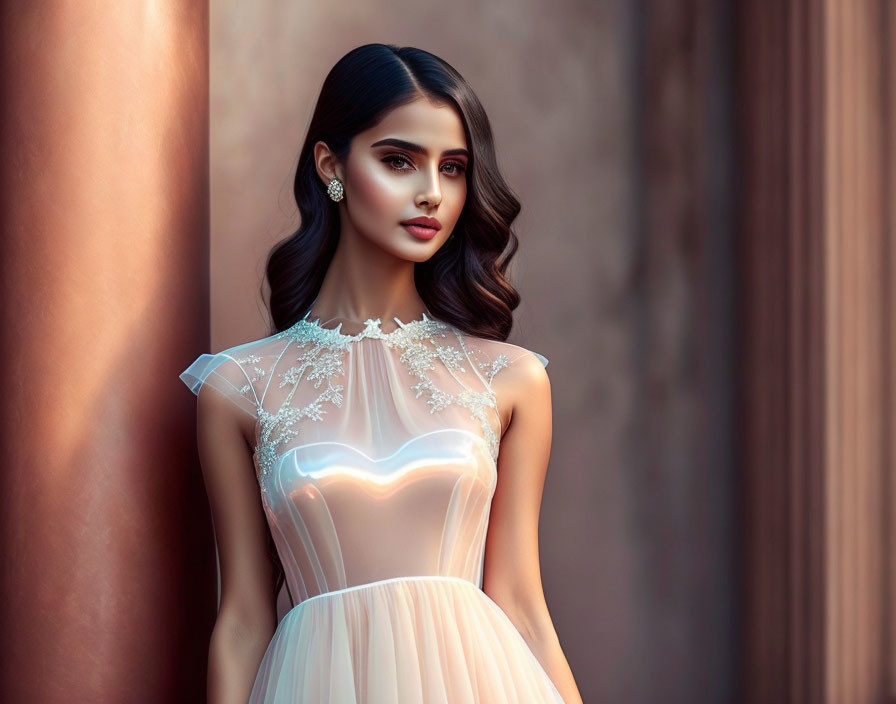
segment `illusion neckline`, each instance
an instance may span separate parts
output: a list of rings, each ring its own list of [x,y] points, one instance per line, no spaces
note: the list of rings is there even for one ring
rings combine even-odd
[[[420,318],[404,321],[397,317],[391,318],[398,324],[392,331],[382,331],[382,318],[369,318],[364,321],[365,327],[356,334],[343,333],[341,329],[344,321],[332,328],[325,327],[320,323],[321,317],[310,318],[311,308],[299,322],[299,323],[318,331],[322,334],[341,341],[355,341],[366,338],[383,339],[389,339],[401,333],[426,328],[440,322],[426,313],[422,313]]]

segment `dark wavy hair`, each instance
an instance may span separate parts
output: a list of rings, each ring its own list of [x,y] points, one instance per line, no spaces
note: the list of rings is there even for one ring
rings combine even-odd
[[[302,317],[316,298],[338,243],[340,228],[338,204],[330,199],[316,169],[313,150],[316,141],[324,141],[340,161],[346,161],[353,136],[380,123],[388,111],[423,97],[437,102],[453,104],[461,116],[470,153],[467,169],[467,198],[452,235],[428,261],[415,263],[415,287],[432,315],[469,334],[504,341],[512,330],[512,311],[519,305],[520,296],[505,275],[519,244],[511,225],[520,212],[520,203],[507,186],[498,169],[490,123],[482,105],[464,78],[449,64],[431,53],[416,48],[374,43],[354,48],[336,63],[324,81],[298,161],[293,190],[301,218],[300,228],[273,248],[267,260],[266,274],[270,289],[272,334],[290,327]],[[268,549],[275,566],[275,594],[279,592],[286,577],[270,533]]]
[[[469,334],[505,341],[513,326],[512,312],[519,304],[521,297],[505,276],[510,261],[519,246],[511,225],[520,212],[520,204],[499,173],[490,124],[482,104],[464,78],[447,61],[421,49],[374,43],[354,48],[336,63],[324,81],[299,158],[292,190],[301,216],[300,228],[273,248],[265,266],[269,285],[272,334],[292,326],[303,316],[318,294],[337,246],[340,230],[338,203],[331,201],[316,170],[313,149],[317,141],[323,141],[344,164],[353,136],[378,124],[390,110],[423,97],[455,106],[462,120],[470,154],[467,171],[467,198],[452,235],[429,260],[414,264],[416,289],[432,315]]]

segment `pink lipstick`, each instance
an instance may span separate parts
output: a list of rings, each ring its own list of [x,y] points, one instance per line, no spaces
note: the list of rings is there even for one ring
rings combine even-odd
[[[429,240],[441,229],[441,224],[437,219],[423,216],[413,218],[400,222],[411,234],[420,239]]]

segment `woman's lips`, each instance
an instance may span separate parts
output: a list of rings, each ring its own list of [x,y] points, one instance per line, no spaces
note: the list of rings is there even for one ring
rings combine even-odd
[[[434,228],[427,227],[419,225],[403,225],[407,231],[419,239],[428,240],[435,236],[438,231]]]

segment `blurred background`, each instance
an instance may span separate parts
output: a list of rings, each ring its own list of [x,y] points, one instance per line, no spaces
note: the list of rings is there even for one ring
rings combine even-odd
[[[523,298],[510,340],[548,356],[554,403],[554,438],[540,524],[542,573],[549,609],[585,702],[630,704],[823,702],[833,704],[896,702],[894,406],[894,125],[896,9],[891,0],[493,2],[341,3],[3,3],[1,220],[0,335],[10,374],[0,433],[9,468],[0,481],[2,530],[0,701],[204,702],[208,640],[215,619],[217,574],[212,529],[195,447],[195,400],[176,377],[197,356],[269,334],[262,282],[266,255],[299,224],[291,190],[299,149],[325,74],[344,53],[368,41],[417,46],[445,58],[470,82],[490,116],[503,175],[522,203],[512,277]]]

